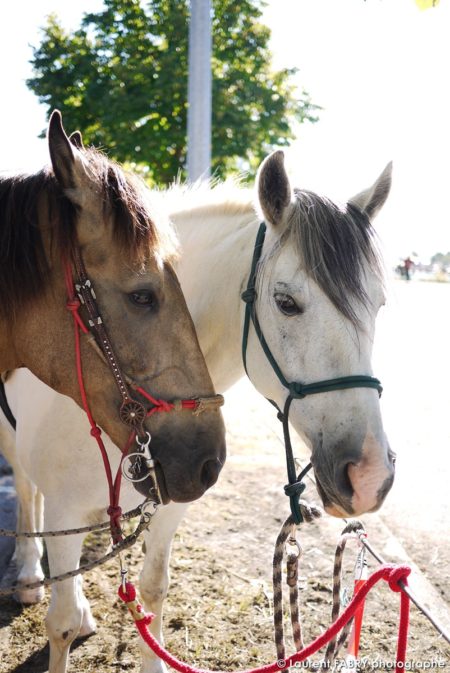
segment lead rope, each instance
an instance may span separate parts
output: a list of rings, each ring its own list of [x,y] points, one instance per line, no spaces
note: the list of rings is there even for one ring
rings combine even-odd
[[[342,563],[346,544],[349,539],[354,539],[359,541],[361,535],[365,537],[367,536],[366,532],[362,523],[356,519],[348,523],[342,531],[341,535],[336,547],[333,574],[333,583],[332,604],[331,621],[333,621],[338,617],[343,597],[341,597],[342,567]],[[330,667],[335,660],[340,650],[346,641],[353,623],[350,621],[343,630],[338,640],[334,637],[329,643],[325,655],[325,663]],[[355,622],[358,617],[362,621],[362,612],[364,605],[363,602],[355,615]],[[363,567],[361,567],[361,577],[363,573]],[[359,621],[359,629],[361,625],[361,621]],[[357,634],[359,643],[359,634]],[[356,653],[358,648],[356,646]]]
[[[76,528],[67,529],[32,532],[17,532],[16,530],[0,528],[0,536],[11,537],[18,539],[21,538],[31,539],[35,538],[58,537],[62,537],[105,530],[110,526],[110,521],[104,521],[104,522]],[[142,508],[146,505],[147,501],[144,502],[144,503],[133,509],[125,513],[122,513],[121,518],[123,521],[127,521],[141,514]]]
[[[287,557],[287,567],[286,582],[289,588],[290,611],[291,617],[292,634],[296,651],[300,651],[303,647],[302,629],[299,617],[298,584],[298,565],[302,550],[301,546],[297,539],[297,532],[298,526],[295,522],[294,518],[291,514],[286,520],[282,526],[276,540],[272,562],[273,570],[272,574],[273,588],[273,610],[274,630],[277,660],[286,660],[286,653],[284,637],[283,616],[282,564],[285,553]],[[323,515],[319,508],[300,500],[299,505],[303,521],[310,523]]]
[[[388,582],[390,589],[395,592],[401,592],[400,615],[397,646],[396,664],[395,673],[403,673],[405,666],[406,650],[409,621],[409,597],[401,591],[400,582],[407,583],[407,578],[411,572],[409,566],[397,566],[387,564],[375,570],[361,589],[352,599],[342,613],[330,627],[308,645],[286,659],[280,660],[270,664],[242,671],[241,673],[277,673],[305,660],[327,644],[331,639],[337,635],[353,616],[372,588],[382,579]],[[145,643],[150,647],[157,656],[180,673],[216,673],[205,669],[201,669],[183,662],[168,652],[149,631],[149,627],[155,615],[145,612],[141,604],[137,601],[135,588],[131,582],[125,582],[119,587],[118,595],[126,604],[134,620],[136,626]]]
[[[81,566],[76,569],[59,575],[46,578],[29,583],[20,583],[16,582],[8,587],[0,588],[0,596],[6,596],[11,595],[20,590],[29,590],[45,586],[49,586],[57,583],[85,573],[101,565],[111,559],[117,556],[120,558],[120,554],[134,544],[142,532],[149,526],[152,516],[156,513],[157,505],[152,501],[147,501],[137,508],[128,514],[133,516],[137,510],[141,516],[135,530],[129,535],[125,537],[122,534],[122,539],[113,546],[112,550],[100,558],[89,562]],[[88,532],[84,529],[75,529],[68,531],[54,531],[38,534],[25,533],[20,535],[27,537],[64,535],[69,534],[76,534],[82,532]],[[98,530],[100,526],[106,527],[110,526],[110,521],[106,524],[100,524],[89,528]],[[148,511],[148,505],[152,506],[152,511]]]
[[[289,588],[291,622],[293,640],[297,652],[303,649],[302,629],[299,614],[298,583],[298,567],[302,549],[297,537],[298,527],[290,515],[283,525],[276,540],[273,562],[273,596],[275,639],[277,660],[285,660],[285,648],[283,618],[282,561],[286,555],[286,583]],[[342,562],[347,540],[352,539],[359,543],[360,549],[355,567],[355,576],[354,595],[361,590],[367,580],[367,566],[364,555],[365,549],[361,543],[361,536],[367,537],[363,524],[356,519],[346,525],[336,546],[333,573],[331,624],[337,621],[342,603],[345,605],[345,597],[341,596],[342,570]],[[365,600],[362,600],[351,619],[347,623],[340,634],[336,633],[330,640],[321,666],[330,670],[347,638],[353,626],[347,657],[351,668],[355,668],[359,647],[359,641]],[[302,513],[305,521],[310,522],[321,515],[321,511],[301,501]]]

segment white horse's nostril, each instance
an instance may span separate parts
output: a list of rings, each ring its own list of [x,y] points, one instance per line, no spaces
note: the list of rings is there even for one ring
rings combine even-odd
[[[348,475],[353,488],[352,507],[356,516],[379,509],[392,485],[394,477],[394,472],[392,467],[387,467],[384,463],[377,466],[368,466],[364,461],[357,465],[350,464],[348,468]]]
[[[351,504],[355,516],[368,512],[372,512],[379,509],[392,485],[394,479],[395,467],[392,454],[385,439],[379,441],[373,433],[368,432],[363,442],[361,458],[356,462],[348,463],[347,468],[348,479],[352,489]]]

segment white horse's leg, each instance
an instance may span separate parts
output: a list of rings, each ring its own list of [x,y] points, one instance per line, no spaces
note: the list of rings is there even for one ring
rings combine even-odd
[[[16,492],[18,501],[17,514],[17,532],[39,532],[42,528],[42,517],[40,511],[42,500],[42,496],[38,491],[36,487],[28,478],[19,463],[14,470]],[[30,583],[44,579],[44,574],[41,565],[41,560],[43,549],[42,541],[38,538],[29,538],[19,537],[16,541],[15,555],[18,571],[18,583]],[[26,604],[38,603],[44,596],[44,587],[39,587],[35,589],[19,589],[14,596],[19,602]]]
[[[168,569],[172,539],[187,507],[186,504],[172,503],[159,509],[153,518],[148,531],[144,532],[145,548],[145,557],[143,569],[140,576],[140,592],[145,608],[156,615],[149,629],[159,642],[163,643],[162,626],[162,616],[163,602],[166,597],[169,583],[169,573]],[[163,673],[166,669],[165,665],[141,639],[142,662],[141,673]]]
[[[40,531],[44,530],[43,529],[44,517],[44,498],[41,492],[36,488],[34,504],[35,510],[35,521],[36,529]]]
[[[89,634],[95,631],[95,622],[92,616],[88,602],[82,591],[82,578],[78,576],[52,585],[52,594],[49,610],[45,619],[50,648],[50,656],[49,673],[65,673],[68,660],[70,645],[76,637]],[[78,568],[84,535],[73,535],[61,538],[47,538],[46,542],[51,577]],[[67,517],[63,518],[60,512],[61,503],[49,503],[46,498],[46,526],[65,528],[84,525],[79,518],[75,521]]]
[[[1,414],[0,437],[0,443],[3,454],[13,470],[17,499],[17,521],[16,528],[17,532],[36,532],[42,529],[42,497],[35,486],[30,480],[23,469],[17,453],[15,444],[16,436],[8,421]],[[18,573],[18,582],[29,583],[43,579],[43,573],[40,562],[43,548],[41,540],[35,538],[17,538],[15,548],[15,556]],[[28,604],[40,602],[44,595],[44,587],[28,590],[18,590],[14,597],[21,603]]]

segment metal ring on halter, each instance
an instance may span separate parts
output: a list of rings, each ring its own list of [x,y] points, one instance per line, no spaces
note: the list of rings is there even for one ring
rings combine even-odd
[[[154,468],[155,462],[150,456],[149,447],[151,439],[151,434],[147,431],[146,433],[147,437],[144,441],[140,441],[136,435],[136,442],[141,450],[137,452],[129,453],[124,459],[121,468],[124,478],[133,483],[144,481],[149,477]],[[148,470],[145,475],[139,478],[132,476],[134,467],[131,463],[133,458],[143,460]],[[148,450],[148,457],[145,456],[145,451]],[[127,461],[129,460],[130,466],[128,467]]]
[[[286,539],[285,546],[286,552],[288,552],[288,548],[289,546],[292,550],[292,554],[293,556],[294,552],[298,558],[301,554],[301,550],[302,552],[301,546],[297,539],[291,535]],[[294,551],[295,548],[295,552]]]
[[[138,436],[135,437],[136,442],[141,448],[144,451],[149,448],[149,445],[151,441],[151,435],[147,430],[146,433],[147,437],[144,441],[140,441]]]
[[[123,477],[131,482],[135,483],[143,481],[149,477],[153,469],[154,465],[153,459],[149,458],[145,458],[141,452],[134,452],[127,455],[123,460],[121,469]],[[131,476],[127,469],[128,468],[131,472],[133,468],[132,464],[129,469],[126,462],[131,460],[134,457],[144,459],[145,464],[148,469],[147,473],[143,477],[138,478]]]
[[[158,508],[158,503],[153,500],[147,500],[141,507],[141,517],[149,523],[154,515],[155,515]]]

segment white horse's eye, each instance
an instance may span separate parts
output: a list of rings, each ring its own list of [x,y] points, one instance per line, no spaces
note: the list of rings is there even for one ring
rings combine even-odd
[[[274,296],[275,301],[279,309],[284,315],[288,316],[292,316],[297,315],[303,313],[303,308],[299,306],[291,296],[287,294],[281,293],[275,293]]]

